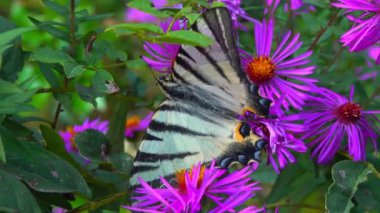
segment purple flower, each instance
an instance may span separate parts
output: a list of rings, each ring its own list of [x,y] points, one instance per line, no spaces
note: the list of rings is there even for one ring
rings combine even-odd
[[[68,210],[60,207],[53,207],[52,211],[50,212],[53,213],[64,213],[68,212]]]
[[[157,22],[160,20],[158,18],[148,13],[146,13],[137,9],[133,8],[128,8],[125,12],[125,21],[129,22],[133,22],[152,23]],[[155,8],[159,9],[164,7],[167,3],[167,0],[152,0],[152,2]]]
[[[129,138],[134,136],[134,133],[137,131],[141,131],[147,129],[149,125],[154,113],[152,112],[150,112],[145,118],[141,119],[137,116],[133,116],[127,119],[125,126],[125,136]]]
[[[347,18],[355,23],[354,26],[341,37],[341,42],[343,42],[344,46],[348,46],[351,52],[361,51],[370,47],[379,42],[380,42],[380,0],[374,0],[370,1],[366,0],[338,0],[338,2],[331,5],[340,8],[346,9]],[[353,16],[352,13],[358,13],[356,12],[362,13],[357,17]],[[380,63],[380,54],[377,57],[377,63]]]
[[[216,0],[225,4],[226,8],[230,11],[233,22],[235,27],[243,29],[245,29],[245,27],[241,24],[239,23],[238,18],[240,17],[244,19],[253,23],[258,23],[258,21],[257,20],[252,18],[247,15],[246,11],[243,10],[240,5],[241,5],[241,0]]]
[[[271,164],[274,169],[279,174],[281,169],[285,168],[289,163],[295,163],[296,159],[291,152],[292,151],[303,153],[307,151],[307,147],[305,146],[304,142],[300,140],[293,136],[293,133],[299,133],[304,131],[304,127],[302,125],[293,123],[294,119],[289,116],[283,116],[277,117],[273,116],[269,116],[265,118],[258,116],[251,112],[246,111],[244,116],[241,119],[246,121],[251,127],[253,133],[269,142],[269,146],[267,146],[267,162]],[[279,109],[280,102],[271,108],[271,114],[275,114],[274,112]]]
[[[193,166],[190,171],[181,171],[176,174],[176,187],[173,187],[168,181],[161,177],[160,179],[164,187],[155,189],[153,188],[143,180],[139,179],[141,186],[134,191],[138,195],[132,198],[138,202],[130,207],[125,207],[131,210],[145,212],[199,212],[202,208],[201,203],[206,199],[215,203],[216,207],[208,212],[225,212],[233,210],[253,196],[261,188],[257,186],[258,182],[252,182],[249,176],[253,172],[252,168],[248,166],[238,171],[228,174],[226,170],[215,168],[215,162],[213,161],[208,169],[200,164]]]
[[[171,73],[172,71],[174,61],[177,54],[180,48],[180,44],[168,44],[166,43],[158,44],[146,42],[144,45],[144,49],[151,57],[143,56],[142,58],[152,69],[161,73]],[[185,29],[185,23],[180,20],[179,21],[175,21],[170,30],[173,31]],[[169,27],[171,20],[168,20],[160,23],[160,27],[165,31],[167,31]]]
[[[290,39],[291,33],[290,31],[285,34],[281,42],[278,46],[275,52],[271,54],[272,41],[274,32],[273,20],[269,20],[268,24],[265,20],[262,24],[255,24],[255,56],[252,56],[241,49],[241,52],[242,65],[250,81],[260,86],[260,94],[265,97],[275,102],[282,96],[285,96],[282,106],[288,111],[290,105],[298,109],[302,109],[302,106],[308,95],[307,94],[311,89],[316,80],[305,76],[312,74],[315,68],[314,66],[308,66],[310,60],[306,59],[312,54],[311,50],[297,56],[292,55],[301,47],[302,43],[299,39],[300,35],[298,34]]]
[[[297,10],[303,6],[303,0],[290,0],[290,9],[293,10]],[[266,0],[267,7],[268,6],[273,8],[274,11],[277,8],[280,3],[280,0]],[[289,6],[288,1],[286,1],[285,5],[285,9],[288,10]]]
[[[380,110],[365,111],[360,105],[353,102],[354,89],[352,86],[349,99],[325,88],[315,88],[316,96],[310,98],[306,105],[311,108],[293,117],[302,120],[307,128],[303,136],[304,139],[308,138],[312,138],[312,142],[307,145],[314,148],[311,157],[316,157],[318,163],[328,163],[334,156],[342,144],[343,139],[346,138],[347,140],[346,148],[355,161],[365,160],[366,156],[365,148],[366,148],[367,139],[371,139],[376,150],[377,148],[377,136],[376,132],[379,132],[379,128],[375,126],[374,121],[379,122],[375,115],[380,113]]]
[[[368,54],[370,58],[374,59],[375,61],[376,59],[376,63],[379,64],[380,64],[380,46],[375,46],[370,48],[369,49]]]
[[[108,121],[102,121],[98,118],[91,121],[90,119],[86,119],[83,124],[79,125],[76,125],[67,127],[65,131],[59,131],[59,133],[63,140],[64,141],[67,152],[78,152],[77,146],[75,142],[75,137],[77,134],[89,129],[94,129],[103,133],[106,133],[108,130]]]

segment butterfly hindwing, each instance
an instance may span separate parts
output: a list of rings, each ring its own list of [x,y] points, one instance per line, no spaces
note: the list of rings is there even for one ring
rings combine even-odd
[[[134,174],[131,180],[131,185],[137,184],[137,176],[141,177],[146,181],[153,181],[157,179],[161,176],[173,175],[178,171],[189,168],[196,162],[209,162],[213,159],[215,159],[224,152],[229,143],[233,143],[231,130],[235,124],[234,120],[213,116],[201,107],[191,108],[190,107],[171,100],[166,100],[161,105],[159,109],[155,114],[147,131],[147,135],[141,144],[134,165]]]

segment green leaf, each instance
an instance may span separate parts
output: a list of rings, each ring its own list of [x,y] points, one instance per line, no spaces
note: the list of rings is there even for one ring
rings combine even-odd
[[[139,10],[153,15],[160,18],[165,18],[169,17],[169,15],[165,13],[160,11],[154,7],[153,8],[152,1],[150,0],[135,0],[128,3],[128,6]]]
[[[147,33],[149,33],[164,34],[163,30],[158,26],[154,24],[144,23],[124,23],[122,24],[118,24],[106,29],[106,31],[112,30],[116,32],[119,35],[126,35],[136,33],[142,34]]]
[[[61,84],[58,79],[54,70],[53,71],[53,66],[52,64],[38,63],[40,70],[44,77],[47,81],[53,88],[57,88],[61,87]]]
[[[188,20],[190,25],[194,24],[197,19],[199,18],[200,14],[198,13],[188,13],[190,14],[186,14],[185,16]]]
[[[79,65],[74,63],[68,63],[64,64],[64,71],[66,75],[66,77],[70,79],[71,78],[78,77],[76,76],[81,76],[86,70],[83,65]]]
[[[38,89],[23,90],[16,85],[10,82],[6,81],[0,79],[0,114],[11,114],[20,112],[31,111],[35,110],[35,108],[34,107],[30,105],[25,103],[25,102],[29,101],[32,96],[34,95],[37,90]]]
[[[313,192],[322,184],[325,179],[323,175],[316,176],[316,174],[304,169],[302,165],[298,164],[291,164],[284,169],[279,175],[272,189],[270,194],[267,199],[267,204],[273,204],[281,200],[286,199],[288,203],[298,203],[302,201],[306,197]]]
[[[45,48],[41,48],[34,51],[32,56],[31,56],[30,60],[33,60],[45,63],[58,63],[63,65],[63,64],[71,62],[74,63],[76,61],[67,54],[61,51],[53,49],[48,47],[43,47]]]
[[[75,87],[75,88],[78,93],[79,97],[83,100],[92,104],[96,107],[97,106],[96,99],[96,98],[101,96],[103,94],[101,94],[97,92],[91,87],[87,87],[77,84]]]
[[[79,23],[87,22],[92,21],[96,21],[101,20],[112,17],[113,16],[115,15],[111,13],[108,14],[102,14],[92,15],[88,15],[81,17],[79,17],[75,20]]]
[[[15,176],[4,171],[0,170],[0,210],[2,212],[23,212],[40,213],[41,211],[37,203],[32,194],[25,185],[20,182]]]
[[[212,3],[211,8],[221,7],[225,7],[225,4],[222,2],[215,1],[213,2]]]
[[[22,93],[23,91],[16,85],[10,82],[0,79],[0,94],[7,93],[5,94],[14,93]]]
[[[6,157],[4,148],[1,136],[0,134],[0,162],[6,163]]]
[[[170,43],[175,43],[191,45],[196,46],[201,46],[206,47],[212,44],[214,41],[210,38],[204,35],[194,31],[183,30],[180,30],[176,31],[172,31],[165,34],[165,35],[154,37],[152,41]]]
[[[43,0],[43,2],[48,8],[57,13],[61,15],[67,16],[70,12],[69,8],[55,2],[48,0]]]
[[[24,181],[27,185],[35,190],[40,192],[71,193],[77,192],[89,197],[90,195],[90,191],[85,181],[78,171],[56,155],[48,151],[38,144],[26,141],[19,141],[10,133],[2,127],[0,127],[0,133],[2,136],[4,148],[6,155],[7,163],[3,164],[0,164],[0,168],[16,175],[20,179]]]
[[[38,20],[31,17],[29,17],[32,23],[40,29],[47,32],[57,38],[65,41],[69,41],[68,34],[68,32],[54,27],[54,25],[62,25],[61,23],[50,21],[42,22]],[[63,26],[65,26],[64,24]]]
[[[121,172],[125,174],[130,174],[133,168],[133,166],[134,158],[130,155],[127,153],[115,153],[117,154],[113,154],[109,157],[110,161],[114,167],[118,169]]]
[[[79,150],[80,154],[84,157],[94,162],[103,162],[107,161],[109,152],[110,150],[110,144],[108,138],[102,133],[94,129],[89,129],[85,131],[80,133],[75,137],[75,141]]]
[[[1,33],[0,34],[0,49],[1,49],[10,42],[15,39],[19,36],[26,32],[28,32],[37,28],[33,27],[24,27],[22,28],[18,28],[14,29]]]
[[[94,77],[93,75],[92,84],[93,88],[99,93],[108,94],[110,93],[108,85],[113,82],[113,78],[112,76],[109,72],[105,70],[99,69],[100,70],[96,70]]]
[[[64,145],[64,141],[62,140],[61,136],[57,134],[58,133],[49,127],[44,125],[40,125],[40,129],[43,136],[45,140],[47,148],[51,152],[56,154],[68,162],[77,169],[81,169],[79,164],[76,162],[66,150]]]
[[[326,208],[329,212],[334,213],[349,213],[351,209],[354,205],[351,200],[355,194],[358,188],[359,184],[367,180],[367,176],[371,171],[368,167],[365,162],[353,162],[350,160],[345,160],[337,163],[332,167],[332,176],[334,183],[330,186],[325,198]]]

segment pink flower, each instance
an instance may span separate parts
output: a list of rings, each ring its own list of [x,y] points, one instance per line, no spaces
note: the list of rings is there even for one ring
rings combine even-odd
[[[345,45],[343,46],[348,46],[350,51],[353,52],[361,51],[370,47],[374,45],[380,41],[380,0],[374,0],[370,1],[366,0],[338,0],[338,2],[331,5],[340,8],[346,9],[347,18],[353,22],[354,22],[354,26],[341,37],[341,42]],[[377,63],[380,63],[380,53],[377,56]],[[357,13],[361,14],[357,17],[353,16]]]
[[[137,131],[141,131],[147,129],[149,125],[154,113],[152,112],[150,112],[145,118],[141,119],[137,116],[133,116],[127,119],[125,126],[125,136],[129,138],[134,136],[134,133]]]
[[[297,50],[302,46],[302,42],[298,40],[300,36],[299,33],[292,37],[290,31],[283,36],[274,53],[271,53],[274,30],[273,19],[268,22],[264,21],[260,24],[255,24],[255,55],[251,55],[241,49],[241,56],[242,66],[251,82],[260,86],[260,95],[273,101],[278,102],[280,97],[284,96],[284,101],[282,101],[282,105],[288,112],[290,105],[297,109],[301,109],[313,85],[317,80],[307,77],[314,72],[315,67],[309,65],[310,61],[308,58],[313,53],[309,51],[298,55],[294,55]]]
[[[296,152],[303,153],[307,151],[307,148],[303,141],[296,138],[292,134],[302,132],[304,129],[303,125],[292,123],[295,120],[291,118],[293,117],[281,115],[280,117],[272,116],[278,109],[281,103],[279,102],[273,107],[271,109],[270,113],[271,115],[265,118],[257,115],[246,110],[245,114],[240,118],[249,124],[251,128],[253,133],[260,137],[269,142],[268,146],[266,147],[267,155],[267,162],[271,164],[275,171],[278,173],[290,163],[295,163],[297,159],[293,156],[292,152]]]
[[[152,15],[139,10],[134,8],[128,8],[125,12],[125,21],[129,22],[133,22],[152,23],[157,22],[160,20],[158,18]],[[160,9],[164,7],[167,3],[167,0],[152,0],[152,2],[155,8]]]
[[[64,141],[67,152],[78,152],[77,146],[75,142],[75,136],[79,133],[83,132],[89,129],[94,129],[103,133],[106,133],[108,130],[108,121],[102,121],[98,118],[93,120],[87,119],[80,125],[76,125],[67,127],[65,131],[59,131],[59,133],[63,140]]]
[[[174,61],[177,55],[180,48],[180,44],[169,44],[165,43],[159,44],[146,42],[144,45],[144,49],[151,57],[145,56],[142,57],[145,62],[154,70],[161,73],[171,73],[172,71]],[[181,30],[185,28],[184,22],[179,20],[175,22],[172,26],[171,31]],[[160,26],[163,30],[163,31],[167,31],[170,24],[171,20],[166,21],[162,22],[161,21]]]
[[[368,140],[371,140],[376,150],[377,148],[378,137],[376,132],[380,132],[380,129],[376,126],[375,122],[379,122],[375,115],[380,114],[380,110],[365,110],[358,104],[353,101],[354,89],[352,86],[350,93],[349,99],[325,88],[315,88],[316,96],[310,98],[306,103],[309,108],[300,113],[292,116],[296,119],[302,120],[306,128],[302,139],[311,138],[312,142],[307,145],[313,147],[312,156],[317,158],[317,163],[327,163],[331,160],[342,145],[343,139],[346,138],[347,142],[346,148],[355,161],[365,160],[366,156],[366,145]]]
[[[378,64],[380,64],[380,46],[375,46],[370,48],[369,47],[369,51],[368,53],[369,57],[377,61],[375,62]]]
[[[127,208],[134,211],[145,212],[186,212],[191,213],[199,212],[202,208],[201,204],[207,199],[215,203],[216,207],[208,212],[214,213],[219,212],[227,212],[233,210],[255,195],[255,192],[261,189],[257,186],[258,182],[252,182],[250,175],[253,171],[250,165],[240,170],[229,174],[223,169],[215,168],[214,160],[208,168],[204,167],[200,163],[192,167],[191,171],[181,171],[176,174],[176,186],[172,186],[173,181],[169,182],[161,177],[160,179],[164,187],[155,189],[139,177],[141,186],[135,190],[136,196],[132,198],[138,202],[132,206]]]

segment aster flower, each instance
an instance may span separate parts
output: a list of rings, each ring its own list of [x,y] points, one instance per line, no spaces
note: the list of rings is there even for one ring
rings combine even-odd
[[[241,24],[239,22],[238,18],[240,17],[244,19],[253,23],[258,23],[258,21],[257,20],[252,18],[247,15],[246,11],[244,11],[241,7],[241,0],[216,0],[225,4],[226,8],[230,11],[233,22],[235,27],[245,29],[245,27]]]
[[[355,70],[356,75],[359,80],[364,81],[369,80],[376,79],[378,72],[377,70],[374,70],[374,62],[371,60],[375,60],[375,62],[377,57],[380,53],[380,47],[372,47],[368,49],[368,55],[369,59],[366,59],[366,64],[363,66],[356,67]],[[369,67],[372,71],[368,72],[365,71],[368,70]]]
[[[144,49],[151,57],[143,56],[142,58],[152,69],[161,73],[171,73],[172,71],[174,61],[177,54],[180,48],[180,44],[170,44],[166,43],[158,44],[146,42],[144,45]],[[185,23],[180,20],[175,21],[170,30],[172,31],[181,30],[185,28]],[[166,21],[162,22],[161,21],[160,26],[163,30],[163,31],[167,31],[170,25],[171,19]]]
[[[289,163],[295,163],[296,159],[291,152],[292,151],[302,153],[306,152],[307,148],[302,140],[300,140],[293,136],[294,133],[299,133],[304,131],[304,126],[291,122],[295,121],[290,117],[283,115],[279,117],[271,115],[265,118],[248,111],[239,119],[243,120],[249,124],[252,130],[252,132],[269,142],[269,144],[266,149],[267,153],[267,160],[268,164],[271,164],[274,169],[279,174],[281,169],[285,168]],[[278,102],[275,106],[271,108],[270,114],[279,114],[274,112],[279,111],[280,102]]]
[[[160,20],[156,17],[148,13],[146,13],[137,9],[133,8],[127,8],[127,10],[125,12],[125,21],[130,22],[135,22],[150,23],[154,23],[159,21]],[[153,4],[155,8],[160,9],[164,7],[167,3],[167,0],[152,0],[152,4]]]
[[[370,1],[366,0],[338,0],[338,2],[331,5],[340,8],[346,9],[347,18],[355,23],[354,26],[341,37],[341,42],[345,45],[343,46],[348,46],[351,52],[361,51],[370,47],[379,42],[380,42],[380,0],[374,0]],[[362,13],[357,17],[352,15],[357,12]],[[377,63],[380,63],[380,54],[377,57]]]
[[[201,202],[208,198],[217,206],[209,212],[222,212],[231,211],[253,196],[256,191],[260,190],[256,182],[252,182],[249,176],[253,171],[250,166],[227,175],[227,170],[215,168],[215,162],[213,161],[208,169],[200,164],[193,166],[190,171],[181,171],[176,174],[176,186],[172,186],[169,182],[162,177],[160,179],[164,187],[155,189],[143,180],[139,179],[141,186],[134,191],[138,195],[132,198],[138,202],[131,207],[125,207],[131,210],[145,212],[185,212],[192,213],[201,211]]]
[[[63,140],[64,141],[67,152],[76,152],[78,151],[77,146],[75,142],[75,136],[79,133],[83,132],[89,129],[94,129],[103,133],[106,133],[108,130],[108,121],[102,121],[98,118],[93,120],[87,119],[80,125],[76,125],[67,127],[65,131],[59,131],[59,133]]]
[[[141,119],[137,116],[133,116],[127,119],[125,126],[125,136],[129,138],[134,136],[134,133],[137,131],[141,131],[147,129],[152,118],[153,114],[153,112],[150,112],[145,118]]]
[[[303,6],[303,0],[290,0],[290,10],[297,10]],[[281,0],[266,0],[265,2],[267,5],[268,6],[273,8],[274,11],[278,6],[279,5]],[[288,10],[289,8],[288,0],[285,4],[285,9]]]
[[[380,113],[380,110],[363,110],[361,106],[353,101],[354,89],[352,86],[349,99],[325,88],[319,88],[315,89],[316,93],[316,97],[311,97],[307,104],[311,108],[293,117],[303,120],[304,125],[308,127],[302,138],[311,138],[312,142],[307,145],[313,147],[312,156],[316,158],[318,163],[328,163],[334,156],[341,146],[344,138],[347,140],[346,148],[355,161],[365,160],[366,156],[366,151],[365,151],[367,140],[371,140],[376,150],[377,148],[377,136],[376,132],[379,132],[379,128],[375,126],[374,121],[380,122],[375,115]]]
[[[371,58],[377,61],[375,62],[378,64],[380,64],[380,46],[374,46],[370,48],[369,49],[368,54],[370,58]]]
[[[294,108],[301,109],[308,95],[307,94],[316,80],[305,76],[311,75],[316,67],[307,65],[311,61],[307,59],[312,53],[311,50],[297,56],[292,55],[301,47],[302,43],[299,39],[300,35],[296,34],[291,40],[291,31],[287,32],[273,54],[271,54],[272,41],[274,32],[273,20],[268,21],[270,22],[263,21],[263,24],[255,24],[255,57],[240,49],[242,64],[243,68],[247,74],[249,80],[254,83],[260,86],[259,93],[264,97],[270,99],[275,102],[283,95],[286,94],[282,105],[286,110],[289,110],[289,106],[293,106]]]

